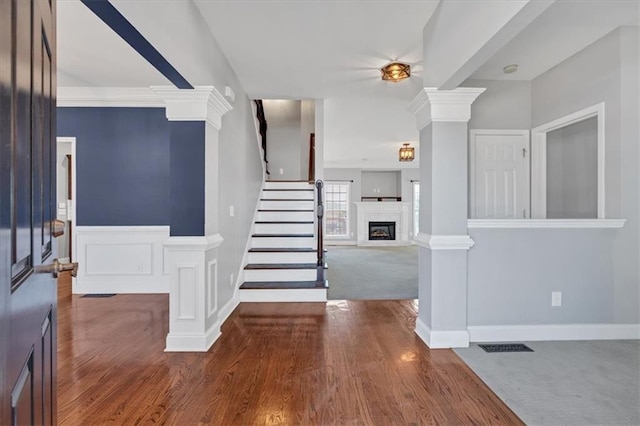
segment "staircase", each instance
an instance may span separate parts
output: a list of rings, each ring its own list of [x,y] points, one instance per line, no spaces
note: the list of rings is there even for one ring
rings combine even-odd
[[[315,209],[314,188],[313,184],[306,181],[267,181],[263,190],[259,205],[250,247],[247,254],[247,264],[244,268],[244,281],[239,290],[240,301],[249,302],[326,302],[327,284],[324,278],[324,265],[318,267],[317,240],[314,224]]]

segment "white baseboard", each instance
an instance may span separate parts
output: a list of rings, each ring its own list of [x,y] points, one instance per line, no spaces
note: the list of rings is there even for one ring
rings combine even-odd
[[[357,245],[357,241],[353,240],[331,240],[325,239],[324,241],[324,245],[327,246],[355,246]]]
[[[218,319],[220,326],[224,323],[239,304],[240,302],[235,292],[233,297],[220,309]]]
[[[326,289],[272,289],[274,290],[264,289],[253,290],[251,289],[241,289],[238,293],[240,297],[240,302],[327,302],[327,293]]]
[[[168,334],[166,338],[166,345],[165,352],[206,352],[221,335],[220,328],[220,323],[218,320],[206,333],[182,334]]]
[[[78,275],[73,286],[73,294],[118,293],[169,293],[169,272],[165,266],[165,251],[163,246],[169,235],[169,226],[76,226],[75,251],[79,266]]]
[[[633,340],[640,339],[640,324],[569,324],[565,325],[524,325],[502,326],[468,326],[471,342],[498,342],[521,341],[558,341],[581,340]]]
[[[465,330],[441,331],[433,331],[419,318],[417,318],[415,332],[425,343],[430,349],[457,348],[469,347],[469,333]]]

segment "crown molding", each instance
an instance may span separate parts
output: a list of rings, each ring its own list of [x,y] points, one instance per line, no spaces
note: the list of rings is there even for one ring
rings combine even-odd
[[[162,108],[165,106],[164,102],[150,87],[59,87],[57,90],[57,107],[134,107],[141,108],[145,107]]]
[[[197,86],[193,89],[178,89],[174,87],[166,86],[152,86],[151,89],[163,100],[166,107],[166,116],[169,121],[205,121],[219,130],[221,127],[221,119],[224,114],[233,109],[232,105],[223,96],[214,86]]]
[[[472,88],[462,87],[451,90],[440,90],[436,88],[423,88],[409,105],[408,108],[416,117],[417,130],[421,130],[433,122],[468,122],[471,116],[471,105],[479,95],[487,89],[483,88]]]

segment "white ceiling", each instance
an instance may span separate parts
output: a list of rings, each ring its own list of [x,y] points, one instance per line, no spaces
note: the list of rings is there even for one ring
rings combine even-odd
[[[379,68],[392,60],[399,60],[411,64],[416,75],[411,79],[421,83],[420,73],[422,56],[422,30],[437,5],[437,1],[410,1],[402,0],[368,1],[347,0],[335,1],[274,1],[244,0],[222,1],[195,0],[204,18],[250,97],[259,98],[326,98],[348,94],[371,94],[372,90],[387,90],[390,84],[409,101],[418,90],[407,90],[407,85],[381,82]]]
[[[471,79],[504,80],[531,80],[550,69],[620,26],[627,25],[640,25],[639,2],[634,0],[557,0],[531,24],[515,37],[492,58],[471,75]],[[511,74],[505,74],[502,69],[509,64],[519,64],[518,72]]]
[[[57,0],[57,37],[58,87],[147,87],[151,85],[166,85],[171,83],[85,6],[78,0]]]
[[[325,159],[329,162],[381,167],[386,160],[393,162],[403,141],[415,142],[418,138],[414,119],[405,108],[422,87],[423,28],[437,7],[437,0],[298,0],[193,0],[250,98],[279,99],[325,99]],[[473,79],[504,79],[531,80],[621,25],[638,25],[638,2],[633,0],[558,0],[472,75]],[[58,0],[58,85],[70,87],[145,87],[170,83],[82,4],[77,0]],[[381,81],[379,67],[392,60],[399,60],[412,64],[412,79],[396,84]],[[148,25],[155,25],[162,8],[174,0],[143,0]],[[518,73],[505,75],[502,67],[515,62],[520,66]],[[463,29],[447,25],[438,29],[444,32],[455,32]],[[179,72],[185,64],[173,63]]]

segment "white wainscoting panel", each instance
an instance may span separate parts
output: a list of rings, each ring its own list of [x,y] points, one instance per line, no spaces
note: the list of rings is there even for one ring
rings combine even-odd
[[[168,271],[165,267],[165,255],[163,245],[169,236],[169,226],[76,226],[76,251],[79,264],[78,276],[73,288],[73,293],[78,294],[113,293],[169,293],[169,278]]]
[[[196,308],[197,284],[198,270],[197,265],[193,264],[193,265],[177,265],[178,277],[178,293],[177,291],[178,300],[177,307],[178,305],[177,320],[196,320]]]

